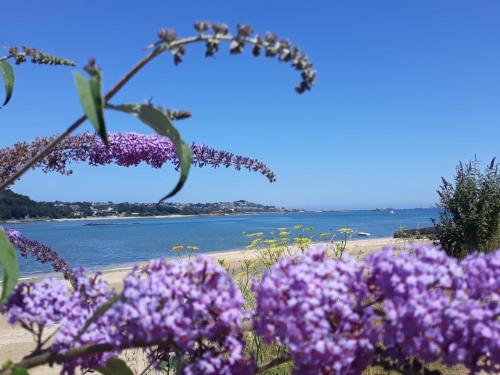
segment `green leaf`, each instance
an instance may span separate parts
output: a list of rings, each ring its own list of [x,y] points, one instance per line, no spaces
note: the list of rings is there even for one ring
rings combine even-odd
[[[16,252],[14,246],[12,245],[3,229],[0,226],[0,264],[3,270],[3,277],[2,292],[0,298],[0,305],[4,303],[10,296],[16,285],[19,278],[19,265],[16,256]]]
[[[13,375],[29,375],[29,372],[24,368],[17,367],[13,369],[11,373]]]
[[[9,368],[13,365],[13,361],[9,359],[8,359],[2,363],[1,370],[4,370]]]
[[[160,135],[168,137],[174,145],[176,154],[180,162],[180,177],[178,182],[171,192],[165,196],[159,201],[161,202],[173,196],[181,190],[187,179],[193,158],[191,147],[182,140],[179,133],[172,123],[168,116],[162,111],[149,104],[129,104],[114,106],[108,105],[108,108],[128,113],[136,117],[156,131]]]
[[[0,61],[0,72],[3,78],[6,95],[5,99],[3,103],[0,107],[1,108],[7,104],[10,100],[11,99],[14,86],[14,73],[13,69],[9,63],[5,61]]]
[[[118,301],[121,299],[121,294],[116,294],[98,308],[91,317],[87,320],[77,336],[78,337],[74,340],[77,342],[89,327],[91,324],[95,322]]]
[[[102,374],[107,375],[134,375],[133,371],[130,369],[124,361],[116,357],[109,359],[104,368],[98,368],[97,371]]]
[[[75,73],[75,81],[79,95],[81,105],[87,118],[89,119],[100,137],[107,146],[108,142],[107,136],[103,110],[104,110],[104,100],[102,94],[102,83],[101,74],[97,71],[88,81],[83,75],[78,72]]]

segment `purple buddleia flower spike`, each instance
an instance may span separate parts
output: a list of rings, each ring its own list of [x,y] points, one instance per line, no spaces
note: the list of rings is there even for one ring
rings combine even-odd
[[[257,306],[255,317],[256,332],[269,342],[274,341],[288,346],[295,364],[294,374],[360,374],[371,362],[380,329],[374,324],[375,318],[372,307],[364,307],[363,303],[368,298],[368,289],[363,280],[363,270],[359,263],[349,257],[339,260],[328,258],[324,248],[311,248],[303,255],[282,260],[265,273],[260,284],[255,286]]]
[[[114,290],[110,289],[105,281],[101,279],[99,272],[92,276],[85,275],[84,270],[81,268],[76,270],[75,274],[76,278],[76,285],[75,289],[68,299],[68,312],[59,329],[55,337],[55,343],[51,348],[55,353],[64,354],[69,350],[89,344],[105,344],[110,342],[110,336],[107,328],[101,320],[90,325],[88,329],[84,332],[81,332],[86,322],[95,312],[95,311],[113,296]],[[82,358],[78,358],[62,363],[63,367],[62,374],[74,374],[77,367],[81,367],[82,369],[104,367],[109,359],[119,354],[119,350],[112,350],[102,353],[98,353]]]
[[[62,273],[63,277],[71,283],[74,288],[76,285],[76,277],[70,265],[53,250],[47,246],[37,241],[28,239],[18,231],[13,229],[9,229],[5,232],[11,242],[19,251],[21,255],[26,258],[30,255],[34,256],[39,263],[46,264],[50,264],[56,273],[57,272]]]
[[[236,368],[243,375],[251,369],[243,353],[242,323],[246,315],[242,311],[244,300],[240,291],[226,272],[220,265],[205,257],[198,257],[193,261],[170,262],[165,260],[153,260],[144,267],[133,270],[124,280],[123,299],[117,303],[103,316],[102,321],[110,333],[110,340],[119,347],[126,347],[136,343],[160,343],[165,352],[175,352],[178,358],[188,358],[182,374],[233,374]]]
[[[416,357],[426,363],[442,361],[449,366],[463,364],[474,373],[485,371],[495,373],[500,370],[500,283],[500,251],[481,255],[475,254],[461,262],[446,255],[441,249],[426,245],[417,245],[401,254],[390,248],[386,248],[366,258],[367,272],[367,280],[371,291],[383,300],[384,324],[383,344],[393,358],[403,360],[407,357]]]
[[[20,324],[29,328],[32,332],[37,333],[41,331],[45,327],[51,327],[60,322],[68,313],[68,289],[62,281],[53,278],[49,278],[37,283],[20,283],[16,288],[5,305],[0,308],[0,311],[5,314],[8,322],[13,325]]]
[[[281,260],[254,282],[256,308],[253,319],[253,327],[264,340],[286,346],[294,363],[293,368],[296,374],[360,374],[380,355],[388,356],[403,366],[412,358],[422,364],[440,362],[447,366],[464,365],[473,373],[499,373],[500,366],[500,250],[487,254],[473,254],[461,261],[447,256],[440,248],[426,245],[418,245],[404,251],[384,248],[360,261],[329,258],[325,249],[312,247],[305,254]],[[56,325],[60,326],[50,350],[61,355],[82,346],[103,344],[105,351],[63,362],[63,374],[74,374],[77,369],[98,368],[125,349],[136,347],[144,348],[153,364],[158,366],[161,356],[173,354],[182,364],[181,374],[248,374],[256,371],[256,365],[244,353],[243,322],[249,315],[243,310],[244,300],[240,291],[222,267],[207,258],[199,257],[193,261],[169,262],[165,260],[154,260],[143,266],[134,268],[125,278],[123,292],[115,303],[82,332],[86,322],[114,293],[98,276],[85,276],[82,270],[76,271],[76,288],[71,292],[60,280],[48,279],[35,283],[20,284],[6,303],[0,310],[11,324],[21,324],[37,336],[43,328]]]
[[[179,166],[179,161],[176,155],[174,146],[168,138],[158,135],[147,135],[135,133],[108,133],[109,148],[105,146],[101,140],[93,134],[87,132],[81,134],[67,137],[52,150],[47,157],[36,164],[35,168],[40,168],[45,172],[53,171],[68,175],[72,173],[68,165],[72,162],[84,162],[94,166],[113,164],[127,167],[136,166],[143,162],[154,168],[160,168],[167,162],[172,162],[177,170]],[[216,168],[220,166],[233,167],[237,170],[244,169],[262,174],[271,182],[275,182],[275,174],[263,163],[255,159],[245,158],[226,151],[216,150],[207,146],[193,143],[191,147],[193,154],[193,165],[199,167],[210,166]],[[32,143],[19,142],[8,148],[0,149],[0,182],[7,178],[50,143],[53,137],[36,138]]]

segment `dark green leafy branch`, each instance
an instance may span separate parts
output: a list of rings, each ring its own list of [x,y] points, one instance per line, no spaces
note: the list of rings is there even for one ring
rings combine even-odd
[[[439,242],[447,254],[461,259],[475,251],[489,252],[494,251],[500,246],[500,175],[498,171],[498,164],[495,157],[481,170],[480,162],[476,159],[465,164],[461,162],[457,167],[454,182],[449,182],[442,176],[442,183],[438,191],[440,212],[439,220],[433,220]]]

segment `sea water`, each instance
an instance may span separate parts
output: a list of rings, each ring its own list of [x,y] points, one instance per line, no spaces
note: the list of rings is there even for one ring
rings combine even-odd
[[[261,232],[268,233],[279,228],[293,228],[296,224],[314,228],[314,233],[333,232],[340,240],[339,228],[350,227],[357,231],[370,233],[370,238],[391,237],[402,226],[408,229],[428,227],[432,225],[431,218],[437,218],[438,209],[404,209],[406,210],[381,211],[309,212],[248,214],[240,215],[200,216],[161,218],[142,218],[70,221],[56,222],[35,222],[15,224],[5,224],[4,227],[18,230],[27,237],[41,242],[56,250],[60,256],[74,267],[83,266],[89,269],[107,268],[162,257],[176,256],[170,249],[175,245],[194,246],[200,247],[195,253],[226,251],[241,249],[248,245],[249,240],[244,233]],[[50,266],[39,264],[36,260],[20,258],[21,273],[26,276],[52,271]],[[354,235],[353,240],[365,238]]]

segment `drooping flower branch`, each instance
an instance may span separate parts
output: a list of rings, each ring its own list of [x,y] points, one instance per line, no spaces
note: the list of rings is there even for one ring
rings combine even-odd
[[[13,46],[8,49],[8,55],[0,58],[0,61],[5,61],[9,59],[14,59],[17,65],[21,64],[25,62],[29,59],[33,64],[50,65],[55,65],[76,66],[75,62],[65,58],[57,56],[52,55],[38,49],[32,47],[24,46],[19,47]]]
[[[168,138],[157,135],[146,135],[135,133],[108,133],[109,147],[105,146],[101,140],[94,134],[86,132],[81,134],[67,137],[50,152],[48,156],[36,164],[35,168],[40,168],[45,172],[53,171],[68,175],[73,172],[68,166],[70,162],[85,162],[93,166],[112,164],[128,167],[138,165],[143,162],[154,168],[160,168],[167,162],[172,162],[177,168],[178,160],[172,143]],[[216,168],[220,166],[233,167],[237,170],[244,169],[261,173],[271,182],[275,182],[275,175],[266,165],[258,160],[211,148],[207,146],[193,143],[191,147],[193,152],[193,165],[199,167],[210,166]],[[0,182],[8,178],[29,159],[49,144],[53,137],[36,138],[32,143],[19,142],[8,148],[0,149]]]
[[[307,374],[328,373],[361,374],[372,362],[396,369],[409,363],[422,369],[422,364],[439,361],[450,367],[461,363],[473,373],[484,371],[494,373],[500,371],[500,249],[493,253],[470,256],[461,262],[449,257],[439,248],[420,245],[400,254],[386,247],[360,262],[347,258],[329,259],[325,250],[313,248],[301,255],[282,260],[273,266],[254,287],[256,307],[250,328],[245,323],[250,314],[243,311],[243,299],[241,293],[222,267],[201,256],[192,262],[170,263],[163,260],[152,261],[142,269],[136,268],[126,278],[120,299],[83,331],[85,321],[110,295],[103,282],[79,274],[76,292],[65,292],[57,281],[45,281],[41,284],[21,284],[2,311],[11,323],[42,327],[53,324],[58,319],[63,323],[55,338],[55,343],[0,373],[9,373],[15,366],[29,368],[53,362],[62,363],[71,375],[77,367],[98,367],[127,348],[144,348],[153,362],[173,353],[181,366],[180,374],[233,374],[258,373],[290,360],[294,361],[294,373]],[[290,353],[259,366],[244,353],[243,331],[251,329],[267,341],[287,345]],[[44,309],[54,299],[58,308],[47,313]]]
[[[35,240],[28,239],[18,231],[13,229],[8,229],[6,233],[10,241],[19,251],[21,255],[26,258],[31,255],[35,257],[38,262],[51,265],[54,271],[57,272],[62,273],[63,277],[71,283],[74,288],[76,285],[76,277],[70,265],[53,250],[47,246]]]
[[[170,51],[174,57],[174,62],[176,65],[182,62],[182,59],[186,52],[186,45],[198,42],[203,42],[206,46],[205,56],[208,57],[214,56],[219,50],[220,43],[225,41],[230,43],[229,50],[232,55],[244,53],[243,52],[247,44],[252,46],[252,54],[256,57],[263,53],[266,57],[276,58],[282,62],[288,62],[297,70],[301,72],[301,82],[295,89],[297,93],[301,94],[311,89],[314,84],[317,72],[313,69],[313,65],[305,53],[286,39],[280,39],[276,33],[268,32],[264,35],[255,35],[251,26],[242,24],[237,24],[236,33],[232,34],[228,25],[221,23],[213,23],[205,21],[199,21],[194,24],[195,30],[199,33],[199,37],[185,38],[178,38],[177,34],[174,30],[165,28],[158,30],[159,41],[150,47],[155,48],[164,48]]]
[[[276,57],[280,61],[287,62],[301,74],[301,82],[295,89],[297,93],[301,94],[311,89],[315,82],[316,74],[312,63],[306,54],[288,40],[279,38],[275,33],[268,32],[263,36],[254,34],[253,29],[248,25],[238,25],[235,35],[231,34],[229,27],[225,24],[213,23],[203,21],[193,24],[198,36],[178,38],[177,33],[170,29],[159,29],[158,34],[159,40],[150,46],[151,51],[127,72],[106,94],[99,98],[100,104],[103,108],[110,105],[109,101],[141,70],[149,63],[164,52],[173,53],[175,65],[180,63],[186,51],[186,46],[196,43],[206,43],[206,57],[214,56],[219,50],[220,42],[230,42],[230,54],[241,54],[247,44],[252,45],[252,52],[254,56],[259,56],[263,50],[267,57]],[[0,191],[15,183],[21,176],[47,156],[55,147],[76,130],[88,119],[85,113],[77,119],[62,132],[48,143],[29,159],[6,178],[0,181]],[[13,58],[20,62],[24,62],[26,57],[31,57],[34,62],[51,63],[71,63],[71,61],[50,56],[29,48],[20,53],[18,49],[13,48],[8,56],[2,57],[0,61]]]

